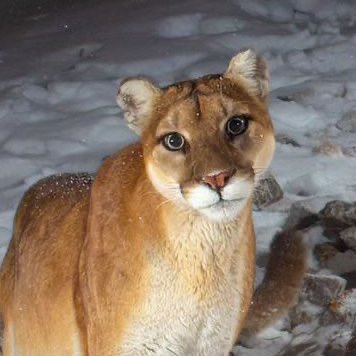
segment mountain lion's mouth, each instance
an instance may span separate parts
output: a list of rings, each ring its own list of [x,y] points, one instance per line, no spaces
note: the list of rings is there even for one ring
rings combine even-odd
[[[227,208],[232,205],[238,202],[245,200],[245,198],[241,198],[228,200],[222,198],[221,197],[219,201],[201,208],[198,210],[202,210],[212,208],[212,207],[217,208]]]

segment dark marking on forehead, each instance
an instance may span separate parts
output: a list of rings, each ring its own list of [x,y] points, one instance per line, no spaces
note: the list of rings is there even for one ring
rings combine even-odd
[[[178,82],[164,88],[162,89],[168,92],[175,93],[175,100],[186,100],[196,92],[200,95],[210,95],[215,93],[219,93],[236,100],[251,100],[251,98],[243,87],[220,74],[209,74],[196,79]]]
[[[166,91],[169,90],[176,89],[177,93],[184,93],[184,97],[179,98],[182,99],[187,99],[188,97],[193,95],[193,93],[198,92],[205,95],[208,94],[206,89],[210,88],[209,92],[211,92],[214,87],[214,84],[221,82],[223,80],[223,76],[220,74],[210,74],[196,79],[183,81],[172,84],[161,89]]]
[[[195,105],[196,111],[196,119],[198,120],[200,119],[202,115],[200,103],[199,99],[199,95],[196,90],[194,90],[191,95],[192,98]]]

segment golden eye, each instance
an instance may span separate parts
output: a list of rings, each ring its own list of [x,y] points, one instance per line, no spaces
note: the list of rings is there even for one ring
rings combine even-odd
[[[229,119],[226,124],[225,129],[226,134],[230,137],[232,137],[237,136],[242,134],[247,130],[248,126],[249,119],[246,115],[243,115],[239,116],[234,116]]]
[[[171,151],[178,151],[183,149],[185,145],[185,141],[184,137],[180,134],[176,132],[175,132],[167,134],[163,137],[162,142],[163,146],[167,149]]]

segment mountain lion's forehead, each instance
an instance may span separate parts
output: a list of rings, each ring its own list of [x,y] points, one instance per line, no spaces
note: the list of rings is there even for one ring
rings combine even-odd
[[[209,75],[196,79],[179,82],[175,83],[164,88],[163,89],[165,95],[164,96],[170,99],[181,100],[188,99],[189,97],[193,97],[197,95],[209,95],[213,94],[220,93],[233,98],[237,96],[243,96],[246,100],[248,96],[245,90],[241,87],[227,78],[225,78],[220,74],[212,74],[214,75]]]
[[[224,119],[232,115],[250,115],[258,122],[267,127],[271,127],[271,123],[266,102],[256,97],[249,95],[244,87],[219,74],[205,76],[201,78],[174,83],[168,87],[162,88],[163,94],[158,105],[159,111],[163,114],[158,116],[158,127],[160,132],[163,126],[167,132],[167,126],[173,126],[178,127],[201,121],[208,122],[214,125]]]

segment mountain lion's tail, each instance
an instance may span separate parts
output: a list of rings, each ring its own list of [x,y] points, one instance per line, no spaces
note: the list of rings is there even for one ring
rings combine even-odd
[[[301,232],[290,230],[277,234],[270,247],[270,254],[265,276],[262,282],[257,288],[254,294],[253,298],[243,331],[241,336],[243,340],[255,335],[287,314],[290,309],[297,303],[299,294],[303,283],[303,279],[307,268],[307,249],[303,241],[303,237]]]

